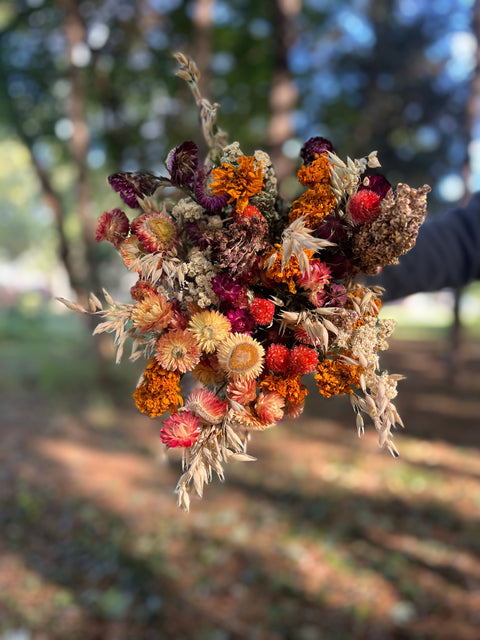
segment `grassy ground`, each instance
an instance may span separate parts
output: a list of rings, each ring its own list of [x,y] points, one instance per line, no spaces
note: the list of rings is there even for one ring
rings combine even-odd
[[[153,639],[238,640],[394,639],[477,640],[480,621],[480,466],[480,342],[471,340],[465,346],[456,386],[452,382],[443,339],[395,340],[383,359],[388,369],[405,374],[397,403],[407,428],[396,436],[401,458],[397,461],[378,449],[373,432],[358,440],[347,397],[323,401],[313,389],[303,418],[253,436],[250,451],[259,461],[229,465],[225,484],[214,482],[187,515],[177,510],[173,489],[179,473],[179,460],[163,458],[158,436],[159,423],[137,413],[130,400],[137,374],[128,363],[115,370],[115,394],[99,394],[90,339],[76,316],[2,314],[1,347],[0,552],[0,640],[146,640]]]

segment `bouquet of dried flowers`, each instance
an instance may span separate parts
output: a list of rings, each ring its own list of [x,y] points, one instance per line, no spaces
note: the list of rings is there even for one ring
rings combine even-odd
[[[250,433],[275,426],[285,415],[296,419],[302,412],[308,391],[303,377],[313,373],[319,393],[326,397],[349,393],[359,435],[364,431],[363,413],[370,417],[379,435],[379,443],[396,457],[391,428],[402,423],[393,402],[399,377],[379,369],[379,352],[385,349],[395,322],[379,318],[381,288],[363,286],[358,278],[393,262],[413,246],[426,213],[427,185],[417,190],[401,183],[394,188],[375,169],[380,166],[375,152],[361,159],[341,161],[330,141],[314,136],[301,148],[302,165],[297,175],[304,192],[291,203],[281,200],[273,165],[264,150],[246,157],[237,142],[230,144],[216,122],[218,104],[211,104],[198,90],[198,70],[193,60],[177,53],[178,75],[189,83],[197,104],[208,154],[204,161],[195,142],[187,141],[174,148],[165,160],[170,177],[159,177],[150,173],[116,173],[108,178],[112,187],[135,213],[130,219],[119,207],[101,214],[95,239],[109,241],[117,249],[127,269],[139,275],[131,291],[132,303],[117,303],[105,292],[108,309],[92,294],[89,310],[62,299],[68,307],[104,318],[94,332],[113,332],[119,362],[126,338],[132,341],[131,361],[143,356],[148,362],[133,396],[139,410],[152,418],[169,412],[159,433],[166,448],[180,447],[183,453],[183,472],[177,484],[178,504],[188,511],[191,485],[200,497],[214,472],[222,479],[226,460],[254,460],[245,452]],[[191,384],[180,386],[186,374]]]

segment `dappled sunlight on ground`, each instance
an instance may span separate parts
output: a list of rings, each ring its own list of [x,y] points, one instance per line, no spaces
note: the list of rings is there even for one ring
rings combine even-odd
[[[228,464],[225,483],[215,481],[206,489],[203,501],[194,498],[190,515],[177,510],[173,490],[180,471],[179,457],[163,458],[158,432],[159,422],[142,416],[129,403],[119,412],[112,401],[87,392],[60,397],[10,379],[1,393],[4,412],[0,458],[0,514],[3,533],[0,543],[0,632],[23,629],[32,640],[111,640],[173,638],[221,640],[409,639],[477,640],[480,621],[480,469],[478,461],[480,442],[480,355],[477,344],[468,349],[463,372],[469,387],[450,387],[441,343],[394,342],[386,360],[391,370],[408,375],[400,387],[398,406],[407,428],[395,434],[401,457],[396,460],[378,447],[373,427],[358,440],[348,397],[326,401],[312,392],[304,418],[252,436],[250,450],[257,462]]]

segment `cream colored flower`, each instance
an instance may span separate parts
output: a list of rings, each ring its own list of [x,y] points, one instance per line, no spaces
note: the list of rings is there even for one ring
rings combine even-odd
[[[208,353],[213,353],[217,347],[228,335],[231,329],[231,325],[228,319],[224,315],[219,312],[215,311],[205,311],[194,314],[189,324],[190,329],[196,339],[202,350]]]
[[[218,349],[217,355],[220,366],[225,370],[229,378],[252,379],[257,377],[262,371],[264,360],[264,350],[260,343],[247,334],[237,333],[232,333],[221,344]]]

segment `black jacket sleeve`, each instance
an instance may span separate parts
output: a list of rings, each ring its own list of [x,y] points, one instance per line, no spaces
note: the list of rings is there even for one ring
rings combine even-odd
[[[408,253],[401,257],[399,265],[390,265],[384,268],[378,276],[368,278],[367,285],[379,285],[385,288],[383,299],[387,301],[397,299],[418,292],[432,292],[448,287],[462,286],[480,277],[480,193],[476,193],[471,199],[465,208],[456,208],[439,217],[425,222],[420,229],[416,244]]]

